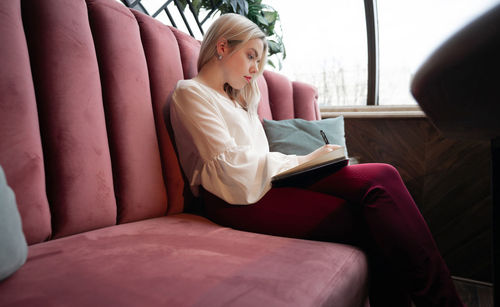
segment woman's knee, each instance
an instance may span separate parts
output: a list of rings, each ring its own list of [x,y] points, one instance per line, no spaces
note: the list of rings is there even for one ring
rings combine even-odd
[[[379,186],[391,185],[395,183],[401,181],[401,177],[397,169],[393,166],[389,164],[379,163],[372,164],[365,164],[365,169],[361,171],[363,172],[363,176],[368,182],[370,186],[378,185]]]
[[[398,170],[392,165],[388,164],[387,164],[382,163],[378,164],[380,175],[381,176],[385,178],[400,178],[400,175]]]
[[[359,203],[366,193],[376,188],[384,190],[393,188],[399,188],[402,181],[398,171],[392,166],[388,164],[376,163],[367,163],[365,164],[359,164],[348,166],[308,187],[308,189],[335,196],[342,198],[354,203]]]

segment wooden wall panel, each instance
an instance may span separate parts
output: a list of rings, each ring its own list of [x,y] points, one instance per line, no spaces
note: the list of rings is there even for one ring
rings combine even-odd
[[[421,119],[363,118],[357,119],[345,118],[346,142],[348,150],[350,156],[354,156],[360,163],[366,163],[375,162],[388,163],[396,167],[400,173],[417,204],[422,203],[425,169],[425,147],[427,136],[427,123]]]
[[[345,118],[346,140],[349,154],[357,158],[360,163],[379,162],[392,164],[397,168],[425,218],[453,275],[484,281],[491,282],[491,208],[492,204],[490,188],[490,143],[483,141],[449,139],[442,137],[427,118]]]

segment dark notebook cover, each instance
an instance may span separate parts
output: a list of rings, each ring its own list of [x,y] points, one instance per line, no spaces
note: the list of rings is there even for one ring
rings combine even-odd
[[[319,164],[303,170],[289,174],[285,176],[274,178],[272,181],[272,187],[304,187],[309,185],[339,170],[347,165],[349,161],[346,157],[342,159],[338,160],[329,161],[323,164]]]

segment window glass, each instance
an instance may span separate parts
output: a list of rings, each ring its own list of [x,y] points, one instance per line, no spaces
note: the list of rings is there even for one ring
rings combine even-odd
[[[392,0],[381,0],[377,2],[378,10],[380,64],[379,83],[379,105],[388,105],[417,104],[410,93],[410,85],[412,77],[431,52],[435,49],[451,35],[479,15],[495,4],[498,0],[428,0],[410,1]]]
[[[283,67],[279,72],[294,80],[310,83],[317,87],[319,92],[319,101],[321,106],[334,105],[365,105],[367,89],[367,51],[364,1],[342,0],[318,0],[306,2],[302,1],[278,0],[264,0],[263,2],[275,8],[280,14],[284,42],[286,49],[286,58],[282,63]]]

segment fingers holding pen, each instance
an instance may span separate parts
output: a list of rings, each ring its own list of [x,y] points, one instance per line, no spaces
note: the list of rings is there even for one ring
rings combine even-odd
[[[331,144],[330,144],[328,139],[324,131],[322,130],[320,130],[321,138],[322,136],[324,143],[325,141],[325,146],[323,148],[327,151],[332,151],[341,147],[342,146]]]
[[[341,148],[342,148],[342,146],[333,144],[327,144],[322,147],[325,148],[325,150],[330,152],[331,151]]]

